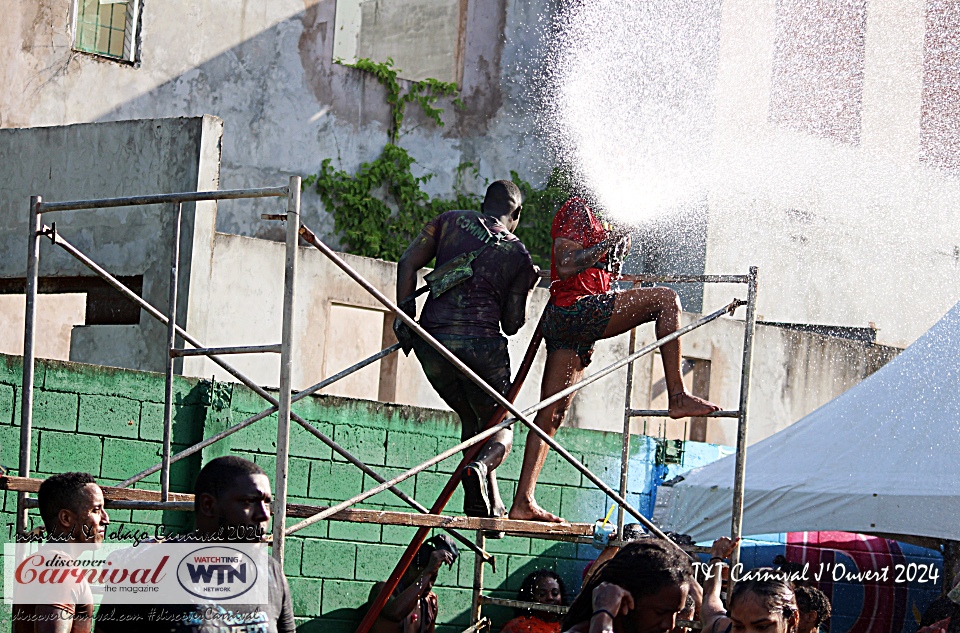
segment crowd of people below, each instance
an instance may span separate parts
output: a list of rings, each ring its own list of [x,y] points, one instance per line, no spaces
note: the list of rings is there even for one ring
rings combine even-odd
[[[794,587],[783,572],[771,568],[737,583],[725,602],[721,599],[722,569],[734,543],[725,537],[714,542],[709,563],[700,565],[700,582],[691,557],[674,543],[647,535],[634,524],[625,529],[618,546],[607,547],[584,572],[581,592],[568,605],[568,593],[562,577],[547,568],[532,572],[523,581],[516,597],[521,604],[514,618],[500,624],[501,633],[687,633],[700,622],[705,633],[815,633],[831,613],[828,600],[813,587]],[[292,633],[295,629],[292,592],[281,567],[270,557],[268,567],[268,599],[262,604],[232,606],[245,616],[242,621],[232,619],[232,611],[219,608],[213,615],[205,604],[148,605],[103,603],[96,611],[90,585],[84,578],[63,586],[61,595],[44,605],[18,599],[13,608],[13,633],[161,633]],[[269,477],[257,464],[236,456],[214,458],[201,469],[194,485],[194,531],[180,537],[179,542],[261,542],[268,533],[272,501]],[[36,496],[47,539],[54,546],[72,542],[94,550],[103,542],[110,521],[102,491],[90,474],[73,472],[53,476],[43,481]],[[374,624],[373,633],[433,633],[442,607],[434,588],[444,566],[452,566],[460,555],[455,542],[443,533],[426,540]],[[371,587],[371,600],[380,590],[379,584]],[[159,610],[167,616],[160,620],[151,619]],[[934,627],[922,633],[939,633]]]

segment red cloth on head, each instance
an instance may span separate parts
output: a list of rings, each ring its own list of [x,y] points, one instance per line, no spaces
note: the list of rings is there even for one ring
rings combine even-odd
[[[589,248],[603,241],[607,237],[607,232],[582,199],[575,197],[568,200],[555,215],[551,230],[551,238],[552,242],[561,237],[581,244],[583,248]],[[566,280],[560,280],[557,269],[553,250],[551,256],[551,302],[558,307],[568,307],[584,296],[602,294],[610,292],[610,272],[591,267]],[[600,261],[606,261],[606,254]]]

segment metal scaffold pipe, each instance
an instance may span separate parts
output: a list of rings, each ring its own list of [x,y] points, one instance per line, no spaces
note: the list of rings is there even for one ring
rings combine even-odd
[[[32,435],[33,394],[35,379],[35,350],[37,303],[41,226],[42,220],[39,209],[43,199],[38,195],[30,198],[30,206],[28,226],[29,233],[26,290],[23,366],[21,389],[21,408],[19,458],[18,471],[20,477],[29,477]],[[16,527],[18,533],[25,533],[28,526],[27,495],[23,492],[18,492]]]
[[[740,547],[740,538],[742,534],[743,511],[747,446],[749,388],[752,365],[752,355],[756,321],[756,297],[758,289],[758,267],[750,267],[748,287],[748,308],[745,323],[741,380],[739,400],[739,416],[737,434],[736,457],[731,528],[731,536],[734,540],[735,546],[730,558],[732,567],[739,563]],[[731,585],[735,582],[731,576]]]
[[[226,429],[171,456],[171,464],[190,456],[213,444],[234,434],[260,420],[270,416],[278,411],[278,406],[272,406]],[[294,394],[290,402],[294,403],[383,358],[399,350],[401,345],[397,343],[315,384],[308,388]],[[137,482],[158,471],[163,465],[158,463],[121,482],[120,486],[125,487]]]
[[[291,176],[289,181],[286,220],[285,269],[283,290],[282,325],[277,425],[275,494],[272,555],[282,567],[285,553],[285,530],[287,510],[287,494],[292,382],[293,363],[292,359],[295,343],[296,278],[298,265],[298,234],[300,223],[300,190],[301,180],[299,176]]]
[[[162,466],[160,475],[161,491],[161,502],[169,501],[171,443],[172,439],[173,397],[174,370],[176,357],[171,353],[176,347],[179,274],[179,263],[182,210],[182,202],[173,202],[174,210],[172,225],[170,265],[170,275],[168,293],[167,332],[165,342],[167,353],[165,357],[165,387],[162,448]]]
[[[255,198],[274,197],[288,197],[288,187],[277,187],[275,188],[264,188],[175,193],[100,199],[43,203],[40,209],[41,213],[109,208],[158,204]]]

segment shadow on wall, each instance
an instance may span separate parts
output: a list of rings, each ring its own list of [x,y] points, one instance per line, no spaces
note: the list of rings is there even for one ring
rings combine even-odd
[[[335,0],[323,0],[103,114],[97,121],[211,114],[225,120],[220,187],[225,189],[282,184],[291,173],[314,174],[324,158],[332,158],[349,171],[377,155],[383,147],[391,114],[382,88],[372,76],[332,62]],[[445,112],[445,128],[438,128],[436,142],[421,145],[416,152],[425,170],[438,169],[438,185],[445,186],[460,158],[451,156],[450,142],[440,138],[481,135],[501,107],[500,64],[506,0],[498,0],[495,7],[469,13],[462,91],[466,109],[455,108],[448,98],[438,104]],[[282,240],[282,228],[260,225],[259,213],[278,212],[267,200],[239,200],[224,208],[217,221],[218,231]],[[306,196],[303,213],[304,221],[330,235],[333,221],[322,211],[317,195]],[[153,38],[170,29],[157,27],[152,33],[148,19],[143,36],[143,66],[135,72],[147,73],[156,60],[159,44]],[[432,129],[417,107],[407,109],[408,125]]]

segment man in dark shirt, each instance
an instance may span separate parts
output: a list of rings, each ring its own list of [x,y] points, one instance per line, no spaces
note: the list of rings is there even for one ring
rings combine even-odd
[[[207,604],[186,604],[168,605],[102,604],[97,614],[96,633],[215,633],[296,633],[290,589],[279,563],[272,556],[268,560],[268,604],[216,606]],[[267,533],[271,512],[270,505],[272,498],[269,479],[264,471],[253,462],[236,456],[227,456],[214,459],[201,469],[194,486],[195,532],[183,539],[213,544],[227,542],[259,542]]]
[[[511,181],[499,180],[489,185],[479,213],[472,211],[448,211],[428,223],[402,256],[398,266],[397,301],[411,317],[415,317],[415,304],[410,298],[415,291],[417,271],[436,257],[437,269],[463,255],[476,254],[470,264],[473,273],[464,281],[438,293],[433,287],[421,314],[420,324],[477,374],[502,394],[506,394],[510,383],[510,371],[506,340],[501,334],[514,335],[524,323],[527,296],[538,279],[538,272],[525,246],[512,234],[519,222],[522,199],[519,189]],[[463,440],[475,436],[496,410],[496,403],[427,344],[404,327],[398,327],[398,339],[410,341],[427,377],[440,396],[461,417]],[[512,430],[504,429],[487,441],[477,459],[463,470],[464,512],[469,516],[504,516],[505,509],[496,484],[495,471],[512,447]]]
[[[52,476],[41,483],[37,496],[39,509],[50,543],[44,549],[63,559],[69,559],[82,548],[95,547],[102,542],[109,519],[105,510],[102,491],[90,473],[69,472]],[[92,630],[94,606],[92,592],[88,583],[82,576],[79,580],[63,582],[46,588],[47,595],[56,594],[56,599],[47,604],[13,604],[13,633],[88,633]]]

